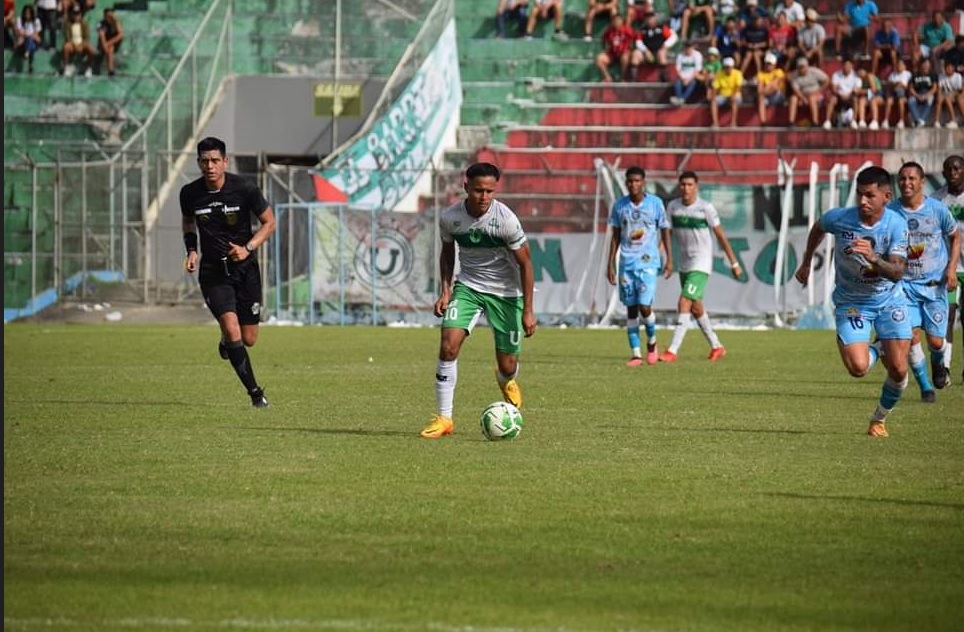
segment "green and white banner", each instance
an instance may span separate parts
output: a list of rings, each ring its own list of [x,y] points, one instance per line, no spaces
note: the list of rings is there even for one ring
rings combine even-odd
[[[430,310],[437,296],[436,277],[438,246],[433,213],[379,213],[330,209],[315,215],[314,300],[366,304],[375,300],[380,308]],[[712,197],[721,214],[724,229],[745,273],[739,280],[733,279],[725,256],[717,249],[713,274],[709,282],[705,299],[707,309],[714,313],[753,316],[806,308],[806,293],[792,277],[805,245],[807,226],[791,227],[783,278],[790,279],[784,292],[777,292],[773,280],[778,247],[779,216],[756,215],[741,204],[731,203],[741,196],[740,190],[720,189]],[[606,282],[605,266],[609,245],[607,236],[601,233],[547,234],[528,233],[536,281],[535,307],[538,314],[598,316],[605,312],[615,289]],[[678,276],[674,274],[670,279],[660,279],[654,307],[661,311],[675,311],[679,292]]]
[[[366,134],[355,142],[330,165],[318,174],[329,186],[345,195],[350,207],[373,209],[380,211],[418,211],[418,195],[431,193],[431,166],[447,146],[453,145],[462,99],[455,26],[454,21],[449,24],[404,91]]]

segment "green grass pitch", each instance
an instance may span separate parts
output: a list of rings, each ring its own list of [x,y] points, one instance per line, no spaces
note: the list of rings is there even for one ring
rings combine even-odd
[[[518,440],[487,443],[477,421],[483,407],[498,398],[490,331],[480,328],[466,343],[460,360],[454,435],[433,442],[417,436],[433,412],[438,329],[265,327],[251,357],[272,407],[254,411],[229,365],[218,358],[214,326],[6,325],[4,337],[4,630],[42,630],[558,632],[904,631],[959,630],[964,617],[964,389],[958,348],[952,386],[938,393],[938,404],[923,404],[914,381],[888,423],[891,437],[877,440],[864,435],[883,378],[882,367],[860,381],[845,374],[829,331],[719,332],[729,355],[712,365],[699,330],[690,331],[676,364],[627,368],[624,330],[543,329],[525,343],[520,373],[526,425]],[[659,331],[662,348],[671,332]]]

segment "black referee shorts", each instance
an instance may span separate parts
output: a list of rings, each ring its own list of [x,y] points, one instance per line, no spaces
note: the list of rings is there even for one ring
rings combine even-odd
[[[219,261],[206,266],[202,264],[199,273],[199,282],[203,297],[211,313],[217,318],[226,313],[235,312],[241,325],[252,325],[260,323],[262,307],[262,286],[260,268],[255,259],[238,265],[229,262],[223,263]]]

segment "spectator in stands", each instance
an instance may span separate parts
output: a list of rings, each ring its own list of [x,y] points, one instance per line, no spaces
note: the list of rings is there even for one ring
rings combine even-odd
[[[123,28],[115,13],[114,8],[105,8],[103,12],[103,17],[97,28],[98,32],[98,48],[106,63],[109,76],[114,76],[116,66],[115,55],[119,50],[124,38]]]
[[[59,22],[58,17],[61,11],[61,4],[60,0],[36,0],[35,4],[38,16],[42,24],[44,40],[43,47],[46,50],[57,50],[57,32],[59,28]]]
[[[94,49],[90,42],[90,31],[89,26],[79,7],[75,5],[71,10],[67,21],[64,26],[64,43],[62,51],[63,65],[63,75],[68,76],[73,75],[75,70],[74,59],[81,56],[85,69],[84,74],[89,78],[92,74],[92,63],[95,53]]]
[[[4,49],[13,49],[15,45],[15,26],[17,17],[16,12],[16,5],[14,0],[4,0]]]
[[[642,60],[642,53],[636,49],[635,45],[638,35],[633,29],[626,24],[622,14],[614,13],[611,17],[611,23],[604,32],[602,36],[603,51],[596,56],[596,65],[601,72],[603,81],[607,83],[612,82],[613,78],[609,70],[611,66],[618,64],[620,68],[620,79],[635,78],[635,72]]]
[[[777,57],[771,53],[767,53],[764,58],[764,67],[757,75],[757,105],[760,125],[765,126],[769,123],[768,109],[786,103],[786,74],[784,70],[777,66]]]
[[[776,57],[778,67],[791,68],[793,62],[798,54],[797,43],[797,32],[795,27],[790,23],[788,13],[782,12],[776,15],[775,22],[768,31],[769,53]]]
[[[899,129],[903,129],[905,124],[910,82],[912,75],[903,59],[899,57],[887,78],[884,86],[885,96],[885,111],[882,124],[885,129],[889,128],[893,106],[896,102],[898,112],[898,120],[895,126]]]
[[[705,91],[707,100],[712,100],[714,96],[713,91],[713,81],[715,77],[722,69],[722,63],[719,50],[711,45],[707,50],[706,58],[704,59],[703,70],[699,75]]]
[[[530,40],[538,21],[553,19],[555,26],[555,38],[560,39],[566,38],[562,27],[564,14],[562,0],[534,0],[534,6],[530,12],[525,32],[525,39]]]
[[[917,64],[921,58],[931,58],[932,64],[939,60],[943,54],[955,45],[955,37],[952,29],[940,11],[934,11],[931,20],[921,25],[918,30],[914,32],[912,39],[912,63]]]
[[[735,128],[738,124],[738,109],[742,102],[742,89],[744,81],[741,71],[736,68],[735,60],[731,57],[723,58],[723,68],[715,77],[713,81],[713,97],[710,101],[712,127],[719,128],[719,107],[729,105],[731,115],[730,126]]]
[[[819,14],[814,8],[807,8],[805,15],[804,26],[797,32],[797,42],[799,55],[808,60],[811,65],[818,68],[823,65],[823,50],[826,39],[826,30],[819,22]]]
[[[713,34],[716,20],[716,13],[713,0],[688,0],[682,13],[681,24],[679,32],[679,37],[685,39],[689,38],[692,39],[691,26],[693,20],[700,18],[704,19],[707,27],[706,33],[711,36]]]
[[[716,3],[716,19],[717,23],[730,17],[738,18],[738,8],[736,0],[718,0]],[[712,31],[710,33],[712,36]]]
[[[66,23],[70,19],[70,14],[75,8],[79,10],[83,16],[85,16],[96,7],[96,0],[61,0],[62,19],[62,23]]]
[[[496,11],[496,38],[504,38],[506,35],[506,25],[508,21],[513,21],[517,24],[519,33],[522,34],[526,33],[528,21],[529,0],[499,0]]]
[[[20,17],[16,21],[15,29],[16,35],[15,52],[20,55],[26,60],[28,67],[28,73],[33,74],[33,63],[35,53],[42,45],[42,26],[40,20],[36,15],[34,5],[28,4],[22,8]]]
[[[678,41],[678,37],[668,24],[661,24],[655,13],[651,13],[646,16],[643,28],[639,31],[636,46],[642,54],[641,61],[648,64],[656,64],[659,68],[659,81],[667,81],[666,69],[669,63],[669,52]]]
[[[945,53],[943,59],[945,61],[951,61],[955,66],[958,72],[964,73],[964,34],[960,34],[955,37],[955,46]],[[962,292],[962,296],[964,296],[964,292]]]
[[[645,15],[656,11],[652,0],[627,0],[627,8],[626,23],[631,27],[636,28],[637,24],[641,24],[645,20]]]
[[[81,13],[85,16],[96,8],[96,0],[73,0],[72,4],[75,6],[79,6]],[[71,4],[69,0],[68,0],[66,4]]]
[[[943,109],[946,107],[948,116],[947,128],[954,129],[958,128],[957,118],[955,109],[960,112],[964,121],[964,77],[956,68],[952,61],[944,61],[943,71],[938,80],[939,88],[935,113],[934,127],[941,127]]]
[[[879,116],[881,107],[884,103],[884,94],[882,82],[877,75],[860,66],[856,71],[862,82],[862,87],[858,95],[857,103],[858,113],[858,121],[867,121],[869,108],[870,121],[866,126],[871,130],[876,130],[880,128]]]
[[[745,77],[751,74],[749,70],[752,63],[754,74],[762,68],[763,57],[769,47],[769,30],[765,19],[758,16],[741,32],[742,48],[740,70]]]
[[[925,126],[933,109],[939,88],[936,74],[933,70],[931,60],[927,57],[923,57],[911,77],[908,96],[908,108],[915,127]]]
[[[770,17],[769,12],[764,7],[760,6],[758,0],[746,0],[743,10],[737,15],[738,28],[741,30],[745,28],[753,22],[755,18],[762,17],[764,21],[768,21]]]
[[[689,0],[668,0],[669,14],[669,25],[672,30],[678,34],[682,33],[683,25],[683,17],[689,6]],[[652,12],[656,12],[654,8]]]
[[[862,85],[862,81],[855,71],[853,59],[845,59],[842,68],[834,73],[831,78],[831,87],[826,110],[826,117],[823,125],[824,129],[832,129],[835,114],[839,114],[842,124],[848,124],[853,128],[866,127],[866,123],[862,119],[858,120],[857,98]]]
[[[676,71],[676,78],[674,82],[674,96],[670,97],[670,102],[674,105],[679,106],[687,102],[692,96],[701,81],[703,69],[703,56],[695,47],[691,40],[686,40],[683,45],[683,49],[676,57],[675,63]]]
[[[838,25],[836,30],[835,43],[836,52],[838,59],[842,59],[845,53],[849,56],[859,55],[864,58],[870,59],[870,49],[872,37],[871,27],[876,21],[880,12],[874,0],[849,0],[837,16]],[[845,42],[850,50],[844,51]]]
[[[898,57],[900,57],[901,41],[901,36],[890,18],[883,19],[881,27],[875,31],[873,39],[873,48],[871,68],[871,73],[876,74],[880,68],[881,63],[893,68]]]
[[[786,14],[789,24],[798,29],[803,27],[805,19],[805,11],[803,5],[799,2],[795,0],[779,0],[773,10],[773,17],[775,18],[782,14]]]
[[[619,0],[588,0],[588,4],[585,19],[585,28],[584,41],[589,42],[593,41],[593,25],[596,18],[600,16],[607,17],[612,24],[612,18],[619,13]]]
[[[738,20],[734,18],[727,18],[723,24],[717,25],[716,30],[711,40],[711,47],[716,48],[721,58],[732,57],[739,65],[741,60],[742,43],[742,39]]]
[[[819,111],[824,99],[824,93],[830,79],[821,68],[811,67],[806,58],[800,56],[796,62],[797,71],[790,78],[789,119],[791,125],[795,125],[798,105],[802,102],[806,104],[809,109],[810,123],[815,126],[819,124]]]

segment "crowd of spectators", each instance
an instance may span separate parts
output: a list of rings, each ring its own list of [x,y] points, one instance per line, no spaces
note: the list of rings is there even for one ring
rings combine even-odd
[[[16,0],[5,0],[5,48],[12,48],[17,62],[14,68],[22,68],[25,64],[28,73],[33,74],[35,59],[40,51],[55,51],[58,70],[67,77],[79,72],[90,78],[101,61],[106,66],[107,74],[112,77],[116,71],[116,54],[120,49],[124,36],[123,29],[113,7],[104,7],[102,17],[92,29],[89,16],[97,7],[96,0],[35,0],[23,3],[18,13]],[[58,33],[62,33],[62,46],[58,49]]]
[[[782,124],[875,129],[911,126],[958,127],[964,120],[964,35],[956,35],[942,11],[933,12],[907,33],[901,33],[891,16],[881,14],[874,0],[840,0],[840,8],[832,15],[822,15],[798,0],[667,0],[659,5],[667,11],[661,15],[651,0],[499,0],[497,11],[498,37],[506,37],[505,23],[516,19],[525,38],[532,38],[537,19],[555,19],[555,35],[563,35],[564,4],[584,6],[584,40],[601,44],[594,61],[603,82],[639,80],[641,68],[655,67],[659,82],[671,83],[669,102],[674,107],[708,102],[713,127],[720,124],[721,108],[731,126],[739,126],[739,111],[745,100],[756,105],[758,125]],[[599,39],[593,35],[599,20],[608,22]]]

